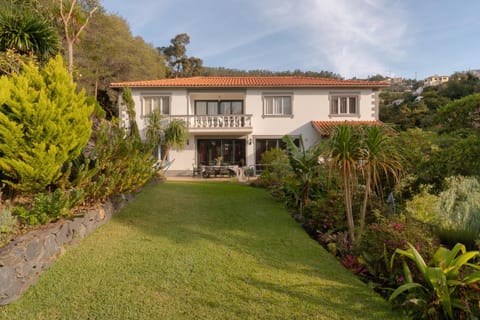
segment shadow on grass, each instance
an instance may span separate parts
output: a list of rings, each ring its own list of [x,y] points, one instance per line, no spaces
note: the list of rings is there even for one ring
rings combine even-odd
[[[314,241],[295,223],[281,203],[276,202],[263,190],[230,183],[169,182],[147,188],[114,219],[120,223],[139,230],[150,239],[167,241],[182,250],[188,255],[201,255],[211,258],[211,271],[218,273],[216,281],[231,281],[240,283],[242,290],[230,292],[246,306],[261,303],[268,305],[291,304],[296,308],[305,308],[304,315],[314,311],[314,306],[321,306],[322,315],[316,314],[317,318],[337,318],[392,319],[397,317],[383,300],[347,270]],[[218,307],[218,302],[200,296],[201,303]],[[238,264],[236,270],[231,264]]]

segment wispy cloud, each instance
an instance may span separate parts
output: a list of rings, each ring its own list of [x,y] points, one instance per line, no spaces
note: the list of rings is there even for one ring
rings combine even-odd
[[[374,73],[382,73],[386,75],[388,62],[401,58],[404,52],[403,47],[407,41],[407,32],[404,9],[401,2],[382,0],[305,0],[300,2],[288,0],[268,0],[259,2],[259,9],[270,24],[298,30],[298,34],[305,46],[301,48],[291,48],[310,60],[304,64],[323,69],[332,69],[346,77],[359,76],[364,76]]]

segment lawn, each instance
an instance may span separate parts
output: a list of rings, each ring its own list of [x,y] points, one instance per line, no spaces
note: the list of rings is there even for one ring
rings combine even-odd
[[[0,318],[9,319],[395,319],[399,318],[381,298],[346,270],[295,223],[281,204],[276,202],[263,190],[227,182],[168,182],[146,188],[126,207],[108,223],[98,229],[77,246],[68,250],[19,301],[0,309]]]

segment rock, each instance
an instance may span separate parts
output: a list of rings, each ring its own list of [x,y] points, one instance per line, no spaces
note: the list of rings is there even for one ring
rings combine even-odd
[[[43,249],[38,238],[34,239],[33,239],[27,243],[25,251],[25,259],[28,261],[33,260],[31,259],[37,258],[43,253]]]

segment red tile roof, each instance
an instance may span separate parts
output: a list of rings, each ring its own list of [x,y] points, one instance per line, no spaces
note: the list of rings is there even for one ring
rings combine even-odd
[[[313,121],[311,122],[313,127],[323,136],[330,136],[335,126],[343,124],[356,125],[383,125],[383,122],[382,122],[378,120],[369,121],[363,120],[345,120],[343,121]]]
[[[356,87],[379,88],[387,87],[389,85],[384,82],[353,80],[343,80],[328,78],[298,77],[289,76],[246,76],[242,77],[201,77],[179,78],[141,81],[123,82],[112,83],[110,87],[162,87],[171,88],[175,87],[188,88],[210,87],[215,88],[286,88],[292,87],[305,88],[313,88],[320,87],[324,88],[335,87],[345,87],[352,88]]]

